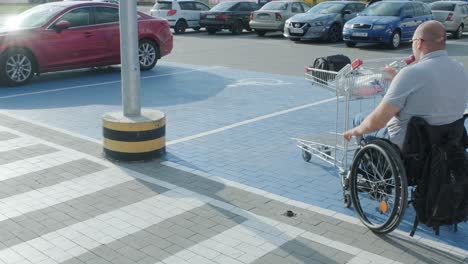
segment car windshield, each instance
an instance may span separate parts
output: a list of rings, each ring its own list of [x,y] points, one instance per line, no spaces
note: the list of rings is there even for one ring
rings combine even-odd
[[[439,1],[437,0],[418,0],[421,2],[428,4],[430,4],[436,1]]]
[[[228,10],[236,4],[238,3],[234,2],[223,2],[221,3],[220,3],[213,7],[210,11],[226,11]]]
[[[263,10],[286,10],[288,6],[288,3],[280,2],[270,2],[266,4],[260,9]]]
[[[379,2],[372,5],[371,5],[362,11],[361,15],[376,16],[395,16],[399,17],[400,15],[400,11],[402,7],[402,3],[388,2]]]
[[[50,5],[39,5],[34,7],[15,16],[7,20],[5,24],[12,27],[19,28],[34,28],[42,26],[54,16],[58,13],[66,8],[66,6]]]
[[[325,2],[317,5],[310,9],[309,9],[308,13],[317,14],[332,14],[341,13],[342,10],[345,5],[346,4],[338,3],[325,3]]]
[[[154,6],[153,8],[159,10],[171,10],[172,8],[172,2],[157,2]]]
[[[431,4],[431,10],[436,11],[454,11],[456,5],[453,3],[436,2]]]

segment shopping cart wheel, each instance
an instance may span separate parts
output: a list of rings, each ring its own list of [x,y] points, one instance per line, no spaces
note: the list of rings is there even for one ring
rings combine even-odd
[[[320,151],[324,153],[329,156],[331,156],[332,152],[331,148],[328,146],[321,146],[317,149]]]
[[[349,208],[351,205],[351,197],[349,193],[345,193],[347,194],[344,194],[343,199],[343,203],[345,207],[345,208]]]
[[[304,161],[308,162],[310,161],[312,156],[311,155],[306,146],[303,146],[302,151],[302,157]]]

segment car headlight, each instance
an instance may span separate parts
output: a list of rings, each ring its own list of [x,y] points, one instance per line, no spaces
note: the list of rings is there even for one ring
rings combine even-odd
[[[288,20],[285,21],[285,26],[289,26],[290,25],[290,21]]]
[[[348,29],[351,28],[352,28],[352,24],[348,23],[347,22],[344,26],[344,28]]]
[[[374,24],[372,29],[377,30],[383,30],[387,28],[387,25],[383,25],[377,24],[375,26]]]
[[[311,26],[315,27],[319,26],[323,26],[325,24],[321,21],[317,21],[319,22],[313,22],[309,23],[311,24]]]

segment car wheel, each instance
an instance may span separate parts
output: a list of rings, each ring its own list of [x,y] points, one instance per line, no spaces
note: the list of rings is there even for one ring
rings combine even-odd
[[[459,39],[463,37],[463,25],[460,25],[456,31],[452,32],[454,40],[455,39]]]
[[[341,28],[338,24],[333,24],[329,30],[328,35],[328,40],[333,43],[338,42],[341,38],[341,32],[342,32]]]
[[[213,28],[208,28],[206,29],[208,33],[209,34],[215,34],[217,30]]]
[[[263,36],[267,33],[265,31],[259,30],[255,30],[256,34],[259,36]]]
[[[396,49],[400,46],[401,40],[401,36],[399,31],[397,30],[395,31],[394,31],[391,37],[389,45],[391,49]]]
[[[34,75],[35,71],[35,60],[33,56],[29,51],[23,49],[17,48],[19,49],[11,49],[1,56],[0,61],[0,78],[4,81],[7,86],[19,86],[23,85],[27,83],[31,80]]]
[[[194,27],[193,30],[198,31],[202,28],[200,27]]]
[[[346,41],[345,42],[345,43],[347,47],[351,47],[351,48],[356,46],[356,42]]]
[[[141,40],[139,44],[139,49],[138,53],[139,57],[140,69],[142,71],[146,71],[152,69],[156,64],[158,59],[159,53],[159,49],[157,45],[152,41],[148,40]]]
[[[186,22],[181,20],[180,20],[175,24],[174,28],[174,32],[177,34],[185,33],[187,26]]]
[[[232,34],[237,35],[241,33],[243,29],[243,26],[241,21],[237,20],[233,23],[231,30]]]

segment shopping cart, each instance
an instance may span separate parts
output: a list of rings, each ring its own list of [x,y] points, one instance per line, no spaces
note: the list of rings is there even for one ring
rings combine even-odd
[[[356,152],[359,148],[358,142],[344,140],[342,133],[350,128],[350,108],[351,102],[357,102],[359,107],[359,112],[362,112],[363,105],[370,105],[375,106],[378,98],[384,94],[389,85],[389,81],[384,70],[385,66],[391,64],[396,61],[404,60],[406,58],[390,59],[356,60],[346,66],[338,72],[330,71],[309,67],[305,68],[305,78],[315,86],[323,88],[334,92],[336,96],[336,119],[334,132],[327,132],[316,136],[300,138],[292,138],[297,141],[297,145],[302,151],[302,156],[304,160],[308,162],[314,157],[326,162],[338,168],[343,192],[343,201],[345,206],[349,207],[351,203],[350,195],[348,189],[348,176],[349,168],[348,164]],[[363,104],[364,98],[367,102]],[[348,155],[351,151],[352,155]]]

